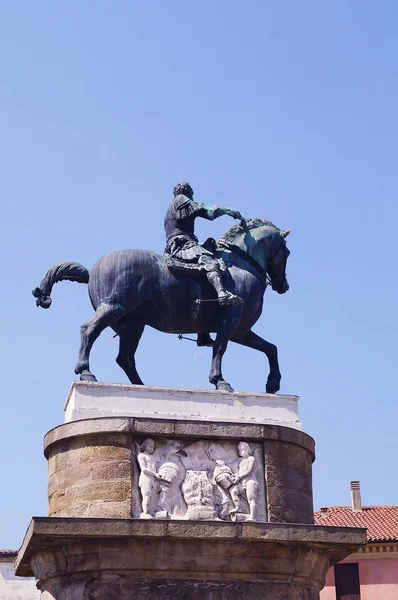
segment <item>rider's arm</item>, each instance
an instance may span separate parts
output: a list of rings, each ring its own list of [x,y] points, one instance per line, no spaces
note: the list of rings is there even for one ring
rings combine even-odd
[[[239,212],[226,207],[224,208],[220,207],[217,205],[211,206],[213,207],[208,207],[201,203],[200,210],[198,215],[208,220],[214,220],[219,217],[225,215],[230,216],[235,219],[244,220],[242,216]]]

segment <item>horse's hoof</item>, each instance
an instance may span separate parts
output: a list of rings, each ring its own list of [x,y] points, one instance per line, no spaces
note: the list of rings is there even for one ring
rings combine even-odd
[[[280,387],[279,382],[270,380],[272,381],[268,381],[266,385],[266,393],[269,394],[275,394],[279,391]]]
[[[84,370],[81,374],[80,376],[80,380],[83,381],[88,381],[97,382],[97,380],[95,376],[90,372],[86,370]]]
[[[223,381],[216,383],[216,388],[219,392],[220,391],[234,392],[234,390],[228,382]]]

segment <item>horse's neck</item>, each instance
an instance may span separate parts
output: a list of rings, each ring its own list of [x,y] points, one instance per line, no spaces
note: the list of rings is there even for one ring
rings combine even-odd
[[[266,271],[267,255],[267,246],[266,241],[256,230],[252,230],[240,235],[234,240],[233,244],[239,248],[239,249],[247,254],[253,259]]]

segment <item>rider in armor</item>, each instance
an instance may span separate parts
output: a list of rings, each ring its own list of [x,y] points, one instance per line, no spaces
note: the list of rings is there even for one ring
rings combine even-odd
[[[201,217],[212,221],[220,216],[227,215],[235,219],[244,220],[240,213],[229,208],[221,208],[217,206],[207,207],[203,204],[199,204],[193,200],[193,189],[186,181],[176,185],[173,190],[174,198],[168,209],[164,222],[166,237],[166,246],[165,253],[166,261],[169,267],[180,267],[181,271],[201,271],[205,273],[209,282],[217,292],[219,305],[234,305],[242,303],[242,299],[226,289],[222,278],[222,274],[219,262],[211,251],[200,245],[198,240],[194,233],[194,224],[196,217]],[[203,345],[198,339],[198,345]]]

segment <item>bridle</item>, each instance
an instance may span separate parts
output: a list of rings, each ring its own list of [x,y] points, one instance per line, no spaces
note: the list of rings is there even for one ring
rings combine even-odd
[[[217,246],[221,249],[225,249],[230,251],[239,256],[251,265],[256,271],[265,288],[269,285],[274,286],[276,282],[283,281],[283,279],[286,279],[286,272],[284,271],[283,275],[278,277],[273,280],[259,262],[246,251],[234,244],[222,241],[218,241]],[[286,242],[282,237],[282,243],[272,258],[273,261],[280,251],[286,249]]]
[[[285,279],[286,281],[286,272],[287,256],[284,256],[285,267],[282,275],[280,275],[277,277],[272,279],[270,278],[267,273],[268,283],[274,288],[279,286],[276,284],[282,283]],[[282,237],[282,243],[281,245],[276,252],[273,257],[273,261],[281,251],[288,252],[289,252],[286,246],[286,241]]]

